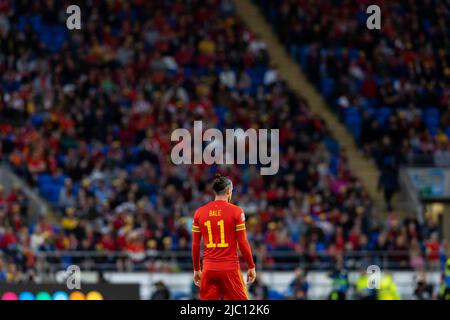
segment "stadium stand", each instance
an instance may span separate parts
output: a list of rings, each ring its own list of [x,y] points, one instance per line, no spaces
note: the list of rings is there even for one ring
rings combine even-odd
[[[448,29],[445,22],[449,17],[448,3],[440,1],[410,2],[392,1],[375,1],[383,13],[383,28],[379,31],[372,31],[366,28],[366,13],[367,1],[322,1],[316,6],[311,6],[308,1],[289,1],[255,0],[262,10],[293,57],[302,67],[340,118],[348,127],[366,153],[374,157],[379,168],[406,163],[449,166],[445,161],[438,161],[448,154],[448,141],[449,125],[448,121],[449,99],[448,79],[450,75],[448,45]]]
[[[304,98],[296,95],[278,76],[263,42],[235,15],[232,1],[170,1],[158,2],[137,0],[130,2],[99,1],[86,3],[83,9],[83,30],[69,33],[55,25],[64,2],[35,1],[3,1],[0,10],[0,82],[0,150],[3,160],[62,213],[55,223],[44,216],[33,222],[17,208],[16,192],[5,196],[0,191],[0,277],[13,282],[31,278],[35,272],[76,263],[95,269],[166,271],[191,270],[190,256],[181,253],[188,252],[193,209],[209,199],[209,182],[216,171],[230,176],[236,187],[234,201],[245,209],[249,234],[260,268],[293,270],[300,261],[309,269],[326,269],[335,264],[351,268],[374,262],[384,263],[391,268],[438,268],[445,257],[437,226],[431,219],[421,226],[415,219],[401,220],[392,213],[385,222],[373,217],[371,201],[363,186],[348,166],[345,154],[320,116],[311,112]],[[274,176],[260,176],[255,166],[174,166],[170,159],[170,132],[179,127],[191,128],[194,120],[203,120],[211,128],[280,128],[280,172]],[[308,31],[309,40],[294,39],[293,54],[309,68],[319,68],[319,45],[310,43],[315,33]],[[344,120],[355,129],[355,137],[365,136],[358,124],[362,122],[361,107],[352,101],[366,101],[368,110],[375,110],[378,99],[354,98],[347,108],[336,106]],[[325,78],[315,79],[319,73],[311,69],[312,80],[322,85],[322,93],[334,101],[346,101],[346,91],[335,91],[337,87],[353,86],[354,77],[344,76],[344,86],[327,73]],[[272,18],[295,24],[295,12],[289,9],[289,0],[278,9],[265,0],[265,8],[272,11]],[[353,61],[371,58],[367,53],[343,48],[335,51]],[[434,129],[440,113],[429,107],[426,122]],[[377,119],[390,119],[391,107],[376,109]],[[380,149],[377,143],[370,145],[362,138],[361,143],[372,153]],[[331,55],[329,65],[346,69]],[[293,19],[285,19],[281,14],[286,11],[294,14]],[[362,68],[350,63],[359,74]],[[389,92],[382,99],[392,100]],[[290,30],[299,30],[283,23]],[[286,37],[285,28],[279,34]],[[384,154],[380,161],[387,162]]]

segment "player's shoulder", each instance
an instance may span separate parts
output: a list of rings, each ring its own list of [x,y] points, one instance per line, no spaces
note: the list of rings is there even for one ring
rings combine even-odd
[[[229,203],[229,208],[232,213],[231,217],[236,221],[242,222],[245,221],[245,217],[243,209],[239,206],[234,204]]]
[[[243,212],[243,210],[240,206],[230,203],[228,203],[228,204],[232,210],[233,210],[238,213]]]
[[[208,212],[208,210],[209,210],[211,206],[211,202],[207,202],[209,203],[206,203],[197,208],[195,212],[194,211],[194,215],[201,215],[203,213]]]
[[[208,204],[204,204],[202,205],[195,210],[194,215],[196,215],[200,214],[205,211],[206,208]]]
[[[236,222],[236,223],[240,225],[241,224],[245,223],[246,218],[245,217],[244,211],[240,206],[232,204],[229,204],[232,206],[233,210],[233,215]]]

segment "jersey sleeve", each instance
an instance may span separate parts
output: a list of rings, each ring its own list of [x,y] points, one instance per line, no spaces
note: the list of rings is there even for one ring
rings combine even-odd
[[[244,211],[240,207],[236,214],[235,218],[236,224],[236,229],[237,245],[243,256],[246,261],[247,265],[249,269],[255,268],[255,264],[253,258],[251,249],[246,236],[245,217]]]
[[[198,215],[197,211],[194,215],[194,219],[192,227],[192,259],[194,271],[199,271],[200,269],[200,251],[201,233],[198,221]]]
[[[194,215],[194,217],[192,227],[192,232],[195,233],[199,233],[201,232],[198,219],[198,211],[196,211]]]
[[[236,231],[244,231],[246,230],[245,219],[245,215],[241,207],[240,209],[236,210],[235,219],[236,227]]]

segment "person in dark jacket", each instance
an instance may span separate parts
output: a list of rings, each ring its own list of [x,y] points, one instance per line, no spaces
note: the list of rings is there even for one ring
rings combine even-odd
[[[303,269],[299,268],[298,267],[295,271],[295,277],[292,281],[289,286],[292,293],[291,299],[301,300],[307,300],[307,296],[309,287],[309,283],[307,281],[306,277],[306,273]]]
[[[151,300],[169,300],[170,298],[170,292],[166,285],[161,281],[159,281],[155,283],[156,290],[155,291],[152,295],[151,298]]]
[[[383,190],[386,204],[388,212],[392,210],[392,199],[394,195],[398,190],[399,186],[398,177],[398,170],[394,163],[386,164],[381,171],[379,182],[378,186],[379,190]]]
[[[417,300],[432,300],[433,298],[433,286],[427,282],[426,273],[423,273],[418,276],[416,283],[416,286],[414,291],[414,295]]]
[[[268,287],[259,279],[261,278],[256,278],[254,283],[249,287],[249,292],[251,295],[251,299],[254,300],[267,300],[268,298]]]

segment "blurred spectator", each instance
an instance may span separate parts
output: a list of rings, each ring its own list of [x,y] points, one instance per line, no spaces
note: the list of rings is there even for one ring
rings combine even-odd
[[[446,261],[444,273],[442,273],[440,286],[439,287],[439,291],[438,296],[440,300],[450,300],[450,258]]]
[[[152,295],[151,298],[151,300],[169,300],[170,298],[170,292],[166,285],[161,281],[159,281],[154,284],[155,288],[155,290]]]
[[[440,260],[440,244],[437,232],[433,232],[430,236],[430,239],[427,240],[425,246],[426,244],[426,250],[428,266],[429,267],[433,269],[437,269],[439,268]]]
[[[249,291],[250,297],[253,300],[267,300],[268,298],[268,290],[269,292],[267,285],[264,284],[260,277],[255,278],[255,282],[251,284],[248,291]]]
[[[289,287],[291,294],[291,299],[300,300],[307,300],[308,296],[309,284],[306,278],[306,273],[303,269],[299,268],[298,267],[295,271],[295,276],[294,278],[289,285]]]
[[[400,297],[397,290],[395,283],[392,278],[392,275],[389,273],[385,273],[382,277],[379,290],[377,290],[377,299],[380,300],[400,300]]]
[[[366,272],[362,272],[359,277],[355,285],[355,298],[359,300],[376,300],[376,289],[372,288],[369,287],[369,276]]]
[[[7,279],[7,276],[5,268],[6,268],[4,261],[0,258],[0,283],[5,283]]]
[[[379,181],[379,187],[384,193],[384,197],[388,211],[392,211],[392,199],[395,193],[399,190],[398,175],[398,169],[390,165],[385,165],[381,171]]]
[[[346,300],[347,298],[347,294],[349,287],[349,282],[347,270],[336,268],[328,274],[332,281],[332,290],[329,295],[329,300]]]
[[[194,284],[194,282],[192,282],[191,285],[191,299],[194,300],[200,300],[200,292],[199,287]]]
[[[418,300],[433,300],[434,298],[433,286],[427,282],[427,278],[426,273],[420,273],[417,277],[416,282],[416,286],[414,290],[414,297]]]
[[[75,207],[76,205],[76,198],[73,192],[73,188],[72,181],[71,179],[66,179],[64,183],[64,187],[60,190],[59,196],[58,203],[62,210],[64,210],[68,207]]]

